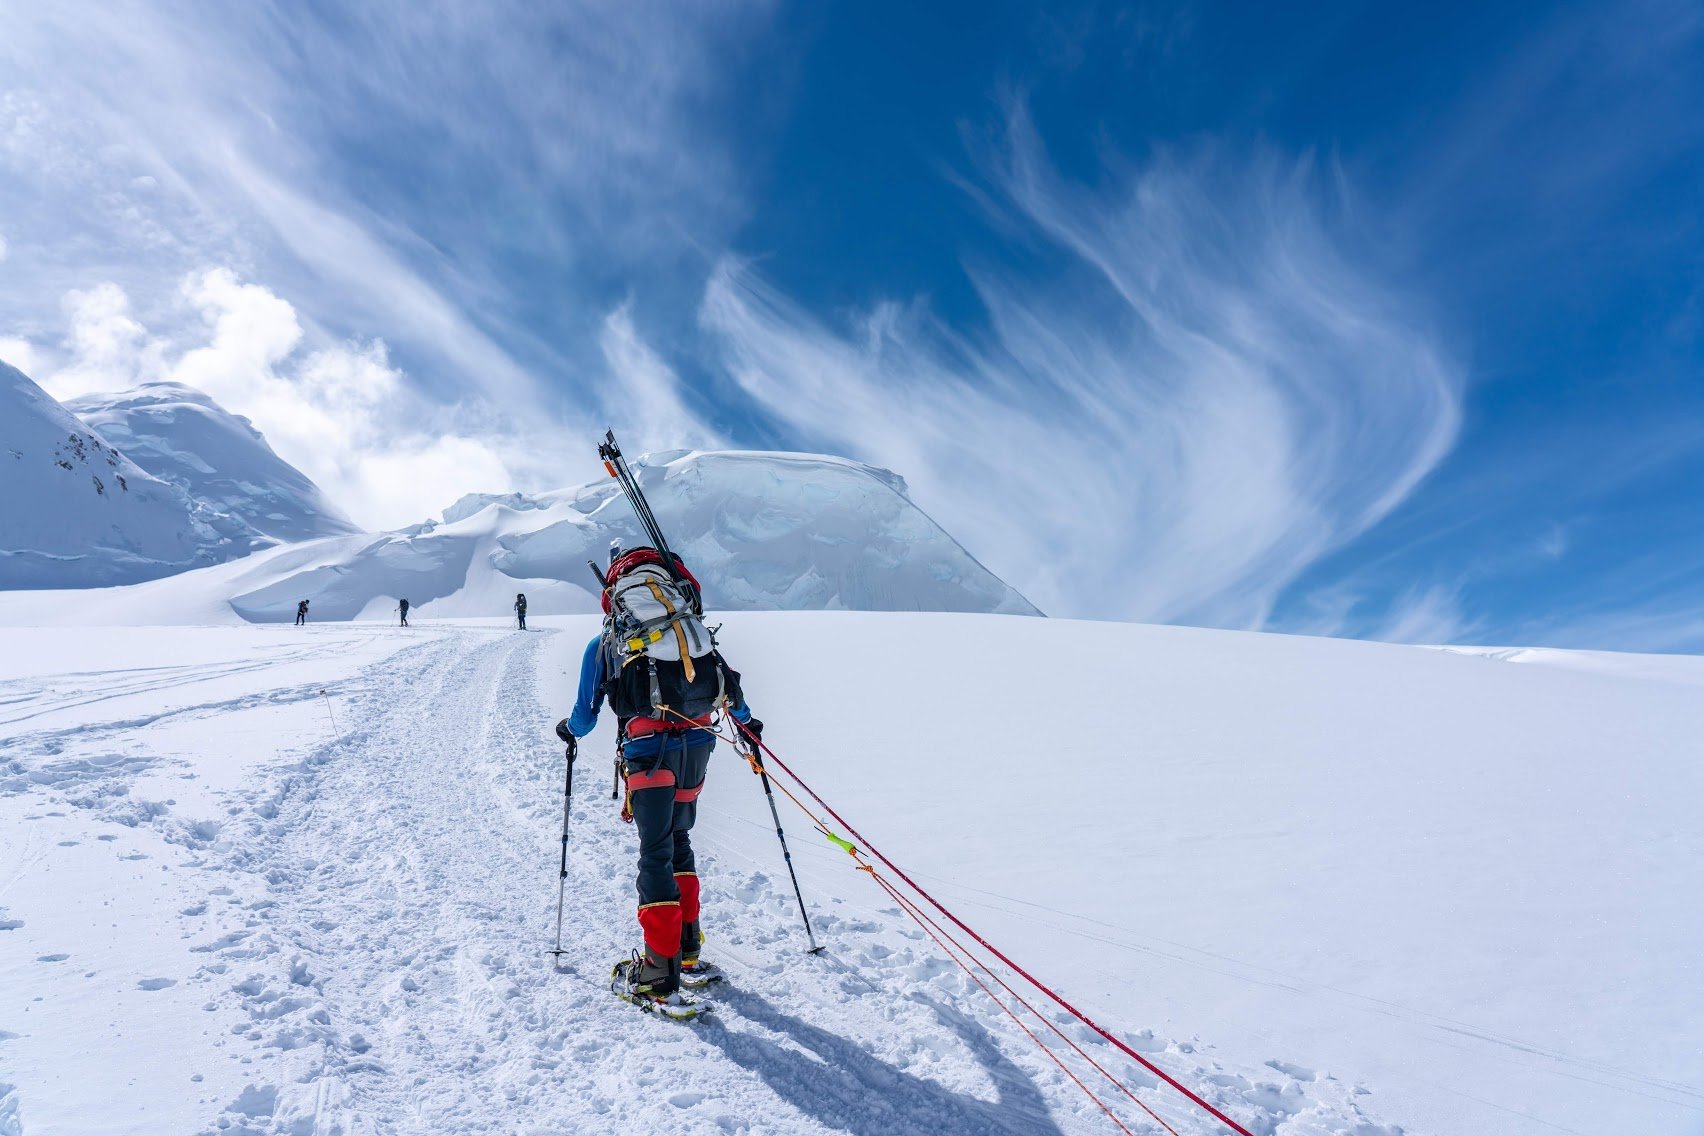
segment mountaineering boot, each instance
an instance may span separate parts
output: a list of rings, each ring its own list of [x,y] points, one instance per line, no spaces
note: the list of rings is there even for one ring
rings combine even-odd
[[[699,923],[695,920],[683,923],[682,930],[680,964],[680,985],[688,989],[698,989],[720,981],[725,977],[720,967],[701,959],[700,952],[703,936]]]
[[[663,957],[647,948],[643,954],[636,980],[637,985],[643,988],[649,993],[665,997],[680,989],[680,959],[678,955]]]
[[[692,1018],[711,1009],[711,1005],[681,993],[680,960],[678,956],[663,957],[648,949],[642,953],[635,951],[631,958],[617,962],[611,972],[611,992],[646,1011],[677,1019]]]
[[[648,1000],[654,1002],[664,1002],[679,989],[679,957],[660,957],[648,948],[642,952],[636,950],[629,959],[618,961],[612,971],[612,988],[619,987],[615,992],[628,996],[632,1000]]]

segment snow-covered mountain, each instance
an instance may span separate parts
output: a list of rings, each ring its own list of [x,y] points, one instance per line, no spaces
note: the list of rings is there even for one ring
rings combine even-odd
[[[189,496],[239,520],[248,531],[249,549],[357,532],[359,528],[331,503],[308,477],[278,457],[248,419],[228,412],[203,393],[179,383],[154,382],[123,393],[87,395],[63,405],[152,475],[183,488]]]
[[[592,611],[597,588],[586,562],[604,563],[612,540],[629,546],[644,539],[631,509],[611,479],[541,494],[469,494],[448,507],[441,518],[392,533],[361,533],[306,476],[278,457],[250,422],[181,383],[151,383],[121,394],[83,396],[62,407],[20,372],[0,364],[5,414],[4,528],[0,530],[0,589],[93,588],[142,583],[197,568],[220,567],[119,601],[157,604],[162,619],[216,618],[209,602],[253,621],[287,620],[305,597],[319,618],[345,619],[385,612],[406,596],[427,616],[471,616],[506,611],[520,591],[540,614]],[[833,457],[782,453],[673,451],[641,458],[634,467],[673,545],[704,583],[710,604],[724,610],[777,609],[905,610],[1040,614],[1026,599],[991,573],[909,499],[904,479],[888,471]],[[100,609],[113,598],[88,597]]]
[[[672,451],[644,456],[633,467],[672,546],[699,576],[716,606],[726,610],[914,610],[1041,614],[1024,597],[991,573],[910,500],[904,480],[893,472],[834,457],[790,453]],[[603,562],[612,539],[629,546],[644,539],[632,512],[613,481],[605,480],[523,501],[494,500],[489,507],[510,513],[491,563],[499,572],[514,578],[566,580],[576,585],[593,580],[585,560]],[[466,498],[447,514],[477,517]]]
[[[67,411],[18,370],[0,362],[0,588],[97,587],[148,579],[216,562],[230,535],[220,518],[199,509],[180,488],[150,475],[98,433]]]
[[[676,451],[642,458],[633,465],[671,542],[704,585],[708,605],[719,610],[800,609],[901,610],[1041,614],[1026,599],[991,573],[909,500],[901,477],[840,458],[781,453]],[[605,562],[610,541],[639,542],[638,522],[613,481],[603,481],[542,494],[468,495],[445,510],[444,518],[392,533],[348,535],[284,546],[184,576],[80,597],[75,618],[96,622],[134,618],[139,610],[155,621],[291,620],[298,600],[310,599],[315,619],[378,618],[407,596],[423,618],[502,615],[522,591],[536,615],[585,613],[597,609],[597,586],[586,561]],[[17,622],[28,615],[15,612],[0,598],[0,621]]]
[[[227,561],[272,546],[358,531],[306,477],[277,456],[247,420],[229,413],[202,393],[176,383],[154,383],[120,394],[87,396],[63,406],[17,369],[0,362],[0,506],[0,589],[96,588],[147,581]]]

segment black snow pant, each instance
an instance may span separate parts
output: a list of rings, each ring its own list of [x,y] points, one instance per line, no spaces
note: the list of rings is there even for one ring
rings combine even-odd
[[[695,872],[695,860],[689,833],[696,820],[697,798],[703,786],[714,739],[699,740],[672,734],[663,736],[663,749],[656,755],[624,759],[630,806],[640,843],[637,884],[640,905],[680,899],[675,875]]]
[[[640,844],[636,885],[639,899],[638,916],[647,950],[660,959],[679,955],[690,939],[695,955],[699,914],[699,885],[690,835],[696,816],[697,799],[703,787],[713,739],[696,730],[691,735],[664,735],[658,754],[624,758],[629,808],[637,830]]]
[[[524,611],[517,613],[518,629],[522,630],[526,630],[526,616]]]
[[[305,624],[305,613],[298,611],[296,615],[295,624],[299,626]]]

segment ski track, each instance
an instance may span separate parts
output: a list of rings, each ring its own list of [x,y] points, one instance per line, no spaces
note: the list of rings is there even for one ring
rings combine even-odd
[[[181,688],[188,685],[262,671],[313,658],[325,648],[312,646],[272,655],[260,662],[244,663],[223,662],[129,669],[119,672],[82,672],[0,681],[0,726],[12,726],[27,720],[129,696]],[[99,694],[88,690],[90,682],[99,682]],[[146,724],[151,719],[114,725]]]
[[[877,892],[844,902],[810,897],[823,956],[806,956],[785,872],[740,848],[700,839],[708,952],[729,970],[716,1017],[685,1024],[655,1020],[607,995],[608,967],[637,941],[632,884],[635,839],[609,799],[608,759],[588,751],[577,765],[562,970],[547,957],[554,917],[563,760],[536,697],[537,658],[549,635],[489,635],[444,629],[340,685],[342,737],[265,773],[244,795],[242,816],[208,830],[125,803],[124,782],[149,768],[147,758],[77,755],[79,745],[178,714],[206,715],[315,696],[316,687],[289,687],[123,721],[87,724],[19,739],[55,762],[0,770],[0,792],[61,791],[123,823],[165,825],[236,913],[195,904],[179,915],[205,964],[182,980],[203,988],[255,1078],[204,1133],[322,1136],[391,1133],[1001,1133],[1043,1136],[1117,1131],[981,992]],[[1276,1062],[1268,1070],[1225,1070],[1189,1042],[1168,1042],[1144,1031],[1123,1036],[1265,1136],[1399,1136],[1362,1118],[1351,1086]],[[1181,1134],[1220,1132],[1084,1028],[1060,1015],[1059,1026],[1146,1099]],[[168,669],[132,677],[131,690],[194,682],[206,674]],[[1161,1132],[1112,1090],[1104,1094],[1135,1133]],[[20,682],[0,702],[41,712]],[[0,1083],[0,1133],[18,1098]],[[53,695],[58,708],[82,695]]]

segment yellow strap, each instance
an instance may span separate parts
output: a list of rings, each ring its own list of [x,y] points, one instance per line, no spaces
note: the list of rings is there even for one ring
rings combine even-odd
[[[688,649],[684,633],[679,620],[675,619],[670,625],[674,629],[686,679],[690,683],[695,680],[695,668]],[[646,584],[659,604],[665,608],[665,614],[674,615],[675,611],[658,584],[653,580],[645,580]]]
[[[687,646],[683,630],[680,625],[680,621],[676,620],[673,624],[686,680],[689,684],[695,680],[695,667]]]

